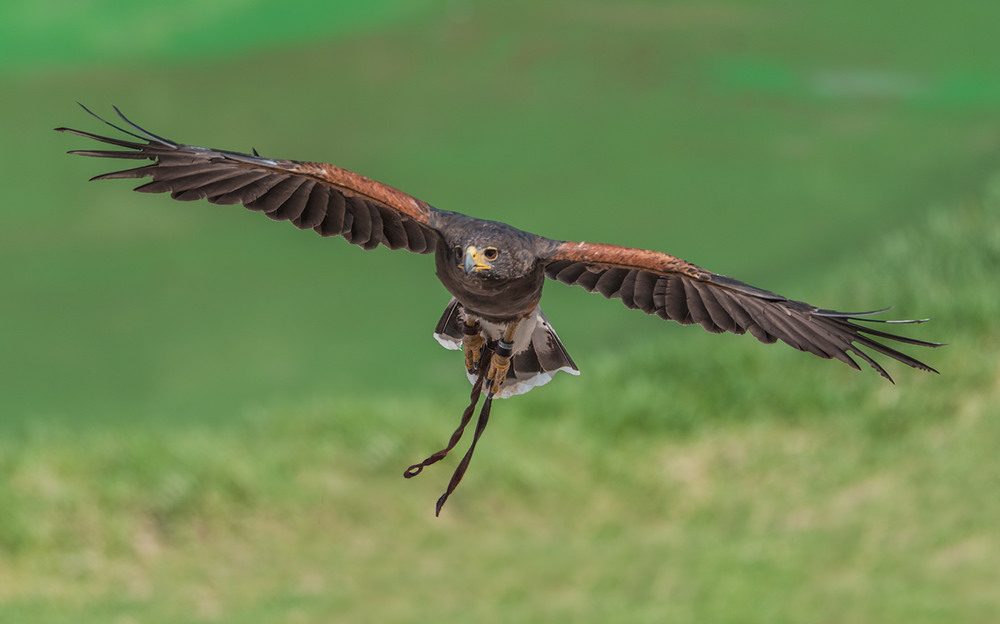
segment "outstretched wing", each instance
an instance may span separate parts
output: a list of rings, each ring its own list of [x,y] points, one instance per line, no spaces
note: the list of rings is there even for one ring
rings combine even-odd
[[[384,184],[329,164],[262,158],[255,151],[252,155],[180,144],[155,135],[132,123],[115,107],[116,112],[132,131],[108,122],[84,107],[87,112],[114,128],[142,142],[113,138],[62,127],[55,130],[87,137],[128,150],[73,150],[68,153],[87,156],[139,160],[153,160],[152,164],[96,176],[91,180],[153,177],[134,190],[144,192],[170,192],[172,198],[185,201],[205,198],[215,204],[242,204],[250,210],[262,212],[275,221],[289,221],[299,229],[312,229],[323,236],[342,236],[349,242],[369,250],[381,244],[393,249],[403,248],[416,253],[434,252],[440,234],[428,224],[436,210],[427,204]]]
[[[877,340],[881,339],[928,347],[941,345],[900,336],[861,325],[854,321],[892,323],[919,323],[927,320],[883,321],[864,317],[886,311],[846,313],[820,309],[706,270],[668,254],[606,244],[563,242],[546,259],[546,277],[571,285],[578,285],[590,292],[599,292],[607,298],[618,298],[628,307],[684,324],[698,323],[710,332],[750,333],[760,341],[770,343],[780,340],[795,348],[825,358],[835,358],[856,369],[860,368],[848,353],[853,353],[868,363],[887,379],[893,381],[885,369],[858,347],[865,347],[921,370],[936,372],[933,368]]]

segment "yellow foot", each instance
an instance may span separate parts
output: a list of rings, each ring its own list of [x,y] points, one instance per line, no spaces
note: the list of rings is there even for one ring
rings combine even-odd
[[[466,368],[469,374],[473,375],[477,374],[482,353],[483,346],[485,341],[480,332],[480,326],[477,320],[470,323],[468,319],[463,326],[463,342]]]
[[[509,371],[512,352],[512,344],[501,341],[497,344],[496,349],[491,359],[489,369],[487,373],[488,392],[488,396],[493,396],[499,393],[500,388],[506,378]]]

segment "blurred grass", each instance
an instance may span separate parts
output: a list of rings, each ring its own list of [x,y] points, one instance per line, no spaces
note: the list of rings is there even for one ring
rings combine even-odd
[[[70,67],[89,67],[106,65],[139,67],[181,60],[191,62],[210,55],[214,58],[235,58],[251,50],[266,50],[282,47],[290,40],[302,43],[355,33],[409,20],[430,10],[437,3],[430,0],[371,0],[361,3],[338,0],[327,2],[299,2],[292,5],[256,0],[227,0],[208,3],[192,0],[173,0],[168,3],[127,3],[114,0],[89,0],[82,2],[59,0],[8,0],[0,13],[0,72],[20,74]]]
[[[587,392],[554,384],[541,402],[501,401],[467,477],[438,520],[431,511],[456,459],[405,482],[400,469],[441,444],[461,406],[460,395],[448,400],[347,399],[264,408],[222,430],[207,424],[72,432],[49,424],[26,424],[0,441],[0,505],[0,616],[9,621],[282,621],[568,620],[592,622],[893,622],[988,621],[999,607],[996,561],[1000,554],[997,445],[1000,440],[1000,336],[995,325],[1000,299],[982,292],[1000,264],[999,178],[984,199],[947,206],[862,251],[862,258],[844,263],[821,288],[831,298],[891,289],[928,307],[952,345],[924,355],[945,372],[941,377],[902,370],[898,387],[840,367],[797,366],[801,353],[775,363],[765,349],[742,343],[723,355],[684,341],[669,353],[640,346],[605,360],[586,374]],[[856,278],[860,266],[881,267],[862,282]]]

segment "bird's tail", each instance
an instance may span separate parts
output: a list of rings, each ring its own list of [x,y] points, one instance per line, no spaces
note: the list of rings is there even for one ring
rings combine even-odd
[[[524,349],[515,352],[511,360],[511,367],[497,397],[504,398],[525,393],[533,388],[549,382],[557,372],[562,371],[575,375],[579,375],[579,370],[565,349],[559,338],[540,309],[535,309],[534,328]],[[445,348],[457,350],[463,348],[463,337],[462,326],[465,320],[466,313],[460,302],[453,298],[450,302],[435,329],[434,336]],[[475,383],[475,376],[469,375],[470,382]],[[496,338],[487,334],[486,339]]]

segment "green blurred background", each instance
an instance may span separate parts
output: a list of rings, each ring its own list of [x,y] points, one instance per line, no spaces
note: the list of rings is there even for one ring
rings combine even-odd
[[[949,7],[933,2],[489,2],[441,0],[277,4],[251,0],[127,4],[8,1],[0,11],[4,224],[0,231],[0,622],[329,621],[905,622],[986,621],[998,611],[1000,371],[997,367],[1000,253],[1000,5],[983,0]],[[438,520],[431,512],[454,464],[448,461],[409,483],[399,473],[446,441],[468,395],[460,356],[439,348],[430,333],[449,297],[433,276],[433,258],[380,249],[368,252],[233,208],[132,193],[128,182],[85,182],[117,164],[65,156],[89,142],[50,131],[57,126],[104,131],[75,101],[108,115],[112,103],[152,132],[191,144],[338,163],[447,209],[503,221],[553,238],[610,242],[668,251],[717,272],[826,307],[855,310],[895,305],[898,317],[935,317],[911,333],[951,346],[916,354],[944,373],[935,377],[890,364],[898,385],[781,347],[664,323],[577,289],[549,284],[543,307],[584,373],[498,405],[469,475]]]

